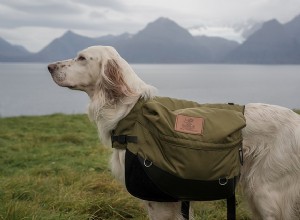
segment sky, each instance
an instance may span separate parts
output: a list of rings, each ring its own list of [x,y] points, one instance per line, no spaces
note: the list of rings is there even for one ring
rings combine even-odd
[[[36,52],[40,50],[54,39],[61,36],[66,30],[71,30],[78,34],[91,37],[98,37],[109,34],[119,35],[125,32],[134,34],[145,27],[147,23],[151,22],[160,17],[166,17],[174,21],[184,28],[190,29],[192,34],[215,36],[219,36],[242,42],[243,39],[236,27],[257,22],[263,22],[274,18],[282,23],[286,23],[296,16],[300,14],[300,0],[72,0],[0,0],[0,37],[11,43],[21,45],[32,52]]]

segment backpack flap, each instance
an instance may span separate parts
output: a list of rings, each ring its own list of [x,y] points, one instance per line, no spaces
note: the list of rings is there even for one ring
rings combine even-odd
[[[154,149],[142,151],[142,156],[147,159],[153,161],[154,164],[167,172],[184,179],[205,180],[217,180],[222,177],[230,178],[239,175],[240,166],[239,149],[242,143],[242,138],[241,129],[246,126],[245,119],[242,112],[226,109],[213,108],[205,106],[181,109],[172,111],[162,104],[154,101],[149,101],[142,107],[142,117],[147,120],[139,120],[141,126],[147,129],[145,136],[148,140],[152,135],[150,146],[159,145]],[[156,155],[162,154],[164,159],[157,160]],[[181,116],[183,120],[178,121]],[[233,167],[232,164],[238,164]]]

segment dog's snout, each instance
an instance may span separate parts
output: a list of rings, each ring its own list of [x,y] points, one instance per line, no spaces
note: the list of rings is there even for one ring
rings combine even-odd
[[[57,65],[55,64],[49,64],[48,67],[48,71],[52,74],[55,70],[56,68],[57,70]]]

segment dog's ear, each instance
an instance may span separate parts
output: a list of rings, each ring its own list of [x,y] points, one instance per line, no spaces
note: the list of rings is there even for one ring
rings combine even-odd
[[[103,71],[103,85],[105,92],[106,97],[110,100],[109,101],[114,103],[124,97],[128,97],[134,94],[126,83],[124,79],[124,77],[121,68],[116,59],[109,59],[104,66]]]

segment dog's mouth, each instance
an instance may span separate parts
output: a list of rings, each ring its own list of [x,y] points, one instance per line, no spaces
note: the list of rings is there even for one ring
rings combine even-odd
[[[53,77],[54,82],[58,85],[62,87],[65,87],[71,89],[75,89],[75,86],[73,85],[71,85],[67,83],[63,80],[62,79],[57,77]]]

